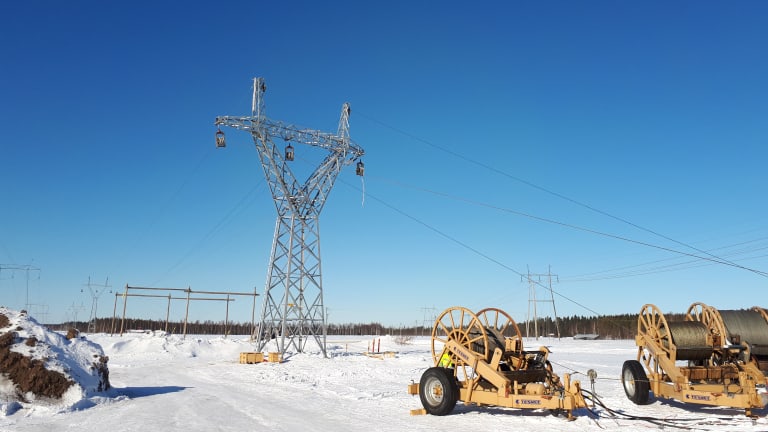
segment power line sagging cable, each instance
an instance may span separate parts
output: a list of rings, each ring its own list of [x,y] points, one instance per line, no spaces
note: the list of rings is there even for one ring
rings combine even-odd
[[[641,226],[626,219],[612,214],[594,207],[582,202],[510,174],[497,168],[455,152],[425,139],[392,126],[369,116],[364,113],[357,112],[358,115],[372,122],[455,157],[465,161],[543,192],[618,221],[677,244],[693,250],[709,257],[709,261],[742,269],[764,277],[768,277],[768,272],[763,271],[743,266],[681,241],[677,240],[651,229]],[[668,248],[660,248],[672,252],[703,259],[707,259],[697,255],[685,253]],[[636,243],[652,246],[643,242]]]
[[[462,197],[451,195],[446,193],[404,184],[400,182],[395,182],[398,186],[406,187],[428,193],[445,198],[463,202],[474,205],[493,209],[539,221],[593,234],[640,245],[694,258],[698,260],[702,260],[749,270],[757,274],[768,277],[768,273],[761,271],[747,268],[743,266],[724,260],[709,256],[702,256],[669,248],[662,246],[596,230],[567,223],[522,212]]]

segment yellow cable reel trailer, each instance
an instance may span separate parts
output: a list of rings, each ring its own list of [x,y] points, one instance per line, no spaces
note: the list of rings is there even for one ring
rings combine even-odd
[[[486,308],[476,314],[463,307],[452,307],[447,309],[437,318],[432,331],[431,349],[434,365],[423,373],[419,382],[409,385],[408,390],[411,395],[419,395],[424,410],[413,410],[414,414],[428,413],[434,415],[447,415],[453,410],[458,400],[468,404],[485,405],[523,409],[548,409],[554,414],[563,414],[572,420],[574,409],[586,407],[579,381],[571,381],[569,374],[564,374],[562,380],[554,373],[548,360],[549,350],[545,347],[529,351],[523,349],[523,340],[517,324],[506,312],[495,308]]]
[[[683,320],[671,321],[666,318],[656,305],[645,304],[639,313],[636,340],[638,348],[637,360],[628,360],[623,365],[621,379],[627,397],[636,404],[643,405],[649,403],[649,392],[653,392],[656,397],[674,399],[686,403],[743,408],[747,416],[751,416],[751,409],[765,407],[768,403],[765,370],[768,365],[768,316],[761,307],[748,310],[720,311],[702,303],[694,303],[689,308]]]

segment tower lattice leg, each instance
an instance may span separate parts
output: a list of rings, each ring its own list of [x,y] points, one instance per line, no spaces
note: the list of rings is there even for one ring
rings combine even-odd
[[[257,343],[259,350],[263,350],[270,340],[276,339],[278,351],[284,354],[291,349],[304,353],[308,339],[313,338],[326,356],[326,327],[321,272],[319,243],[319,227],[317,219],[303,219],[292,216],[282,216],[277,219],[268,274]]]

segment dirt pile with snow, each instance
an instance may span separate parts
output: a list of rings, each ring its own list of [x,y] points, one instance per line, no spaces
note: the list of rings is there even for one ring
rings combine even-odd
[[[25,406],[34,405],[63,409],[73,406],[85,398],[110,389],[108,364],[108,359],[100,346],[83,338],[77,337],[70,339],[49,330],[25,313],[0,307],[0,411],[7,415]]]

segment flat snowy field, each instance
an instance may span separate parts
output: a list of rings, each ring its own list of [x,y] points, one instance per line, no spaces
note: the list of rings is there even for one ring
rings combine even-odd
[[[570,372],[589,390],[588,369],[594,369],[598,375],[594,389],[606,406],[617,412],[666,421],[663,427],[651,421],[613,418],[604,408],[576,410],[577,419],[570,422],[541,410],[520,410],[466,406],[459,402],[451,415],[440,417],[427,415],[411,416],[408,411],[421,407],[418,396],[407,395],[407,386],[412,380],[418,382],[423,371],[431,366],[430,337],[414,338],[408,345],[397,345],[394,337],[381,337],[381,351],[395,351],[396,357],[379,359],[364,355],[374,337],[330,337],[328,345],[329,359],[317,353],[294,354],[281,363],[239,364],[239,353],[255,350],[245,337],[208,337],[144,334],[127,334],[121,337],[97,334],[86,337],[102,346],[109,359],[110,379],[113,389],[103,396],[91,397],[71,407],[33,405],[0,417],[0,431],[75,431],[79,432],[160,431],[398,431],[507,430],[530,431],[638,430],[661,429],[673,430],[768,431],[768,410],[756,410],[757,420],[745,417],[743,410],[687,405],[671,401],[654,400],[647,406],[637,406],[626,398],[619,377],[623,361],[635,358],[636,350],[633,341],[584,341],[545,339],[524,341],[528,350],[545,344],[552,350],[550,357],[556,373]]]

